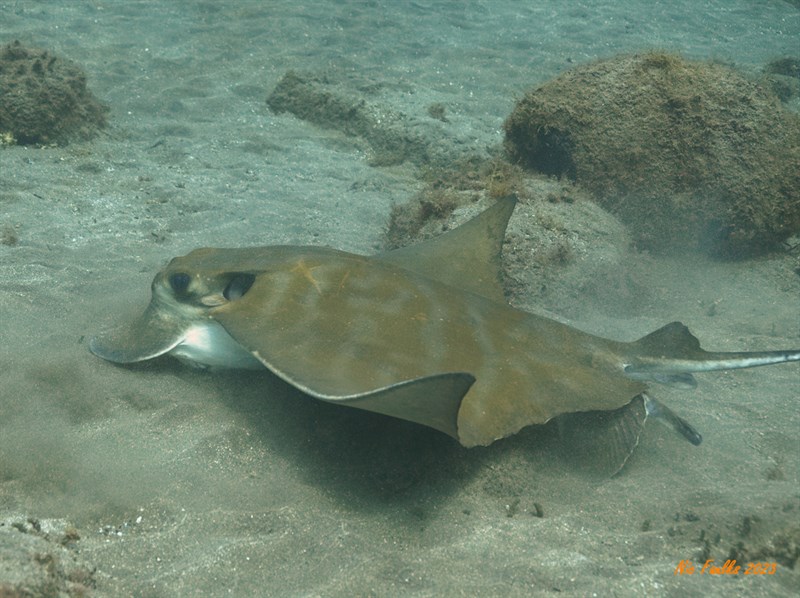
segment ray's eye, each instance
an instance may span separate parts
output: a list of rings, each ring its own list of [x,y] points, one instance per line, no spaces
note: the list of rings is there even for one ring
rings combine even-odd
[[[182,294],[186,292],[191,281],[191,277],[185,273],[176,273],[169,276],[169,283],[175,293]]]
[[[251,287],[255,280],[255,275],[246,273],[237,273],[232,278],[223,291],[223,295],[227,300],[232,301],[241,298]]]

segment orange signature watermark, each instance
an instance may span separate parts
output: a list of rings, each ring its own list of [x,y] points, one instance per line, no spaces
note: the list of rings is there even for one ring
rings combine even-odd
[[[777,563],[759,562],[748,562],[744,568],[733,559],[726,560],[723,565],[716,565],[714,559],[709,559],[700,567],[696,566],[691,560],[681,560],[678,564],[674,571],[674,575],[692,575],[696,573],[703,575],[773,575],[777,569]]]

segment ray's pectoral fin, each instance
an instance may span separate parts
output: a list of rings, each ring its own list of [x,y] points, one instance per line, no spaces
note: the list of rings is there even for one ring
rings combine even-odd
[[[336,396],[319,392],[302,384],[281,372],[265,361],[267,367],[280,377],[312,397],[328,402],[382,414],[417,423],[439,430],[458,440],[458,415],[462,400],[476,379],[468,373],[448,373],[423,377],[402,382],[361,394]]]
[[[324,400],[391,416],[425,425],[443,432],[458,440],[457,420],[460,407],[463,398],[476,379],[472,375],[464,373],[447,373],[413,380],[397,384],[365,395],[347,398],[333,399],[319,396]]]
[[[494,205],[464,224],[437,237],[376,256],[377,260],[395,264],[431,278],[500,302],[506,303],[501,276],[501,253],[507,225],[517,201],[516,196],[507,196],[497,200]]]

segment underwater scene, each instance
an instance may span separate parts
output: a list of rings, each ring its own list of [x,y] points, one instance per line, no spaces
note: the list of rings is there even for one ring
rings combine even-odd
[[[0,597],[95,596],[796,596],[800,574],[800,2],[779,0],[684,1],[330,0],[320,2],[175,0],[10,1],[0,10]]]

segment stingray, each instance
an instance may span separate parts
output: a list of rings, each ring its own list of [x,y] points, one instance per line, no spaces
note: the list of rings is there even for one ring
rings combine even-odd
[[[88,346],[95,355],[115,363],[139,362],[168,354],[198,368],[265,368],[312,398],[417,422],[450,435],[466,447],[485,445],[560,416],[597,414],[594,436],[607,439],[619,454],[615,470],[620,468],[639,441],[639,435],[648,415],[667,423],[693,444],[701,443],[701,435],[687,422],[653,397],[648,390],[652,382],[691,389],[696,385],[693,373],[800,361],[800,350],[747,352],[706,352],[682,322],[673,322],[631,343],[594,336],[559,322],[511,307],[505,299],[500,276],[501,249],[507,223],[517,200],[506,197],[464,225],[417,245],[369,256],[314,246],[276,246],[241,248],[201,248],[171,260],[152,282],[152,300],[142,315],[128,325],[93,338]]]

